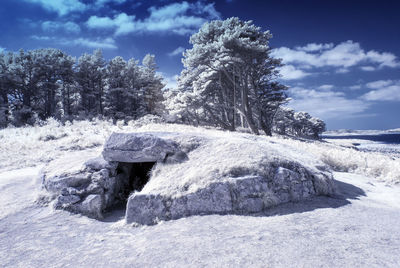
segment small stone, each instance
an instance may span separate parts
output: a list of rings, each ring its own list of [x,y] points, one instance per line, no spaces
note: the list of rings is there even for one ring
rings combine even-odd
[[[73,204],[78,203],[81,199],[79,196],[75,195],[71,195],[63,196],[65,195],[61,195],[59,196],[58,196],[54,204],[54,208],[56,209],[60,209],[65,208]]]
[[[97,194],[92,194],[87,196],[85,200],[81,203],[79,207],[79,211],[83,214],[87,215],[91,217],[99,219],[103,218],[102,211],[104,207],[103,204],[102,196]]]
[[[104,169],[111,169],[112,167],[112,165],[101,156],[87,160],[84,164],[87,168],[98,171]]]
[[[86,188],[86,192],[89,194],[102,194],[104,193],[104,189],[103,188],[99,183],[93,182]]]

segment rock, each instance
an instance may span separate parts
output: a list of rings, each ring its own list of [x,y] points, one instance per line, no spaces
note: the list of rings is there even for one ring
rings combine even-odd
[[[236,178],[231,180],[230,184],[233,198],[233,208],[235,212],[242,213],[253,213],[262,211],[264,208],[269,207],[277,203],[272,200],[275,200],[273,193],[269,189],[267,184],[268,180],[265,178],[258,176],[248,176],[246,177]]]
[[[172,154],[167,154],[167,155],[164,160],[164,163],[168,164],[172,164],[184,162],[184,161],[188,160],[188,156],[183,152],[176,152]]]
[[[247,215],[261,212],[273,206],[289,202],[301,201],[316,195],[329,195],[335,193],[335,187],[332,175],[319,160],[315,160],[312,155],[293,151],[286,157],[285,150],[273,143],[257,140],[237,138],[230,140],[214,137],[210,138],[189,134],[175,135],[155,132],[149,133],[112,134],[104,147],[103,156],[94,158],[92,154],[81,155],[77,154],[57,160],[48,165],[43,173],[43,184],[51,199],[56,199],[54,203],[55,208],[62,209],[100,219],[104,210],[111,207],[118,202],[124,202],[128,196],[125,219],[127,223],[154,224],[162,220],[171,220],[194,215],[221,214],[234,214]],[[146,177],[151,168],[151,179]]]
[[[167,220],[166,212],[166,208],[163,201],[163,197],[156,195],[142,195],[139,193],[134,193],[128,200],[126,211],[125,219],[128,224],[133,222],[141,224],[150,225],[157,223],[158,220]]]
[[[85,166],[90,169],[98,171],[104,169],[110,169],[112,168],[112,164],[105,160],[104,159],[102,156],[101,156],[94,158],[90,159],[84,163]]]
[[[73,204],[78,203],[81,199],[79,196],[75,195],[70,195],[66,196],[60,195],[60,197],[59,195],[54,203],[54,208],[57,209],[64,209],[69,207]]]
[[[152,162],[163,161],[169,153],[172,155],[179,151],[178,145],[174,142],[170,140],[161,138],[151,134],[145,133],[113,133],[107,141],[104,147],[103,156],[105,160],[110,161],[133,163],[140,162]]]
[[[103,217],[102,212],[104,208],[103,204],[102,195],[92,194],[87,196],[85,200],[77,207],[78,211],[85,215],[98,219],[102,219]]]
[[[105,169],[102,169],[98,171],[92,173],[92,181],[95,182],[99,183],[103,187],[106,181],[109,177],[109,170]]]
[[[283,167],[279,167],[273,172],[271,177],[255,176],[246,176],[235,178],[226,178],[222,182],[212,183],[205,187],[194,192],[186,193],[178,197],[169,197],[169,196],[135,193],[129,197],[126,212],[126,223],[135,223],[151,225],[156,223],[160,220],[171,220],[193,215],[224,214],[248,214],[261,212],[268,208],[279,204],[307,199],[311,196],[316,194],[314,189],[315,185],[321,184],[321,178],[317,178],[300,167],[293,163],[292,170]],[[326,186],[329,191],[332,184],[331,178],[326,178]]]
[[[104,189],[99,183],[93,182],[86,188],[86,192],[89,194],[102,194],[104,193]]]
[[[59,176],[49,177],[44,177],[43,182],[43,184],[46,190],[53,193],[57,193],[60,194],[63,189],[71,187],[75,188],[85,186],[83,185],[88,185],[91,181],[91,174],[89,173],[75,173],[71,174],[64,174]]]
[[[77,195],[79,196],[83,194],[84,192],[83,190],[79,190],[75,188],[71,187],[66,187],[68,188],[63,188],[61,191],[61,195],[67,196],[70,195]]]
[[[186,204],[184,204],[186,208],[187,212],[185,212],[185,215],[191,215],[214,214],[225,214],[232,211],[232,203],[231,196],[228,184],[224,183],[214,183],[205,188],[193,193],[186,195],[184,199]],[[182,209],[177,207],[178,202],[172,202],[172,205],[170,209],[172,218],[174,219],[182,217],[178,212]]]
[[[52,194],[60,194],[63,189],[70,187],[77,188],[81,188],[86,186],[84,185],[89,185],[91,180],[91,172],[86,169],[85,162],[90,159],[99,154],[99,151],[86,151],[84,152],[72,152],[65,156],[58,159],[52,161],[46,166],[42,169],[41,174],[43,187]]]
[[[103,209],[114,204],[116,193],[120,190],[117,186],[115,174],[116,174],[117,163],[105,161],[102,157],[93,158],[93,153],[83,153],[82,156],[74,153],[69,157],[63,157],[52,162],[42,170],[42,183],[49,199],[55,199],[54,206],[57,209],[64,209],[76,213],[80,213],[95,218],[101,218]]]

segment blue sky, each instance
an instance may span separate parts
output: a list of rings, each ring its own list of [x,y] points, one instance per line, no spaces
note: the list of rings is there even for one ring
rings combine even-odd
[[[16,51],[22,48],[27,50],[48,47],[60,48],[73,56],[79,57],[83,53],[102,47],[106,59],[119,55],[127,59],[131,58],[140,59],[147,53],[155,54],[159,69],[171,86],[182,69],[181,59],[182,51],[190,47],[189,38],[206,21],[236,16],[244,20],[252,20],[264,30],[270,30],[273,35],[270,45],[273,49],[273,56],[281,58],[286,65],[282,69],[282,82],[290,87],[289,93],[293,100],[289,105],[297,110],[304,110],[326,121],[329,129],[387,129],[400,127],[400,15],[400,1],[373,1],[363,0],[344,1],[278,0],[253,1],[235,0],[211,1],[190,1],[84,0],[2,0],[0,4],[0,51]]]

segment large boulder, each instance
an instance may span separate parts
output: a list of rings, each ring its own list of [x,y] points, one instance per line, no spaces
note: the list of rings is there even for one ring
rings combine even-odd
[[[271,176],[246,176],[234,178],[233,177],[221,179],[221,182],[215,182],[194,192],[185,194],[178,196],[169,196],[158,194],[146,194],[138,192],[134,193],[128,200],[126,211],[126,222],[129,223],[135,222],[136,223],[149,225],[154,224],[161,220],[166,220],[177,219],[193,215],[222,214],[242,214],[259,213],[273,206],[284,203],[300,201],[316,195],[327,194],[331,194],[335,191],[332,178],[324,172],[317,175],[312,174],[301,166],[294,165],[294,170],[281,167],[277,167],[271,174]]]
[[[309,153],[273,139],[246,134],[201,130],[204,132],[182,133],[151,132],[141,133],[113,133],[106,143],[102,155],[98,157],[92,152],[77,152],[52,162],[42,171],[43,187],[52,198],[54,207],[96,218],[103,218],[103,211],[128,198],[125,218],[127,223],[154,224],[161,220],[172,220],[193,215],[218,214],[246,214],[257,213],[279,204],[304,200],[316,195],[330,195],[335,193],[335,184],[328,167]],[[137,188],[131,179],[143,176],[144,172],[150,176]],[[151,170],[135,169],[136,165],[142,166],[141,162],[157,162],[156,166],[150,165]]]
[[[164,139],[156,136],[150,133],[113,133],[106,142],[102,153],[105,160],[112,161],[132,163],[145,162],[154,162],[166,160],[167,156],[172,156],[177,153],[181,154],[178,147],[178,144],[168,139]]]
[[[151,174],[150,180],[141,191],[132,193],[128,200],[125,219],[127,223],[154,224],[161,220],[171,220],[193,215],[220,214],[238,214],[245,215],[261,212],[273,206],[289,202],[295,202],[307,199],[317,195],[330,195],[335,193],[335,184],[328,167],[312,155],[308,153],[270,139],[247,134],[216,132],[206,133],[179,133],[179,135],[170,135],[169,138],[179,144],[181,148],[191,148],[185,151],[189,157],[186,161],[175,163],[163,162],[156,165]],[[190,146],[193,142],[197,146]]]

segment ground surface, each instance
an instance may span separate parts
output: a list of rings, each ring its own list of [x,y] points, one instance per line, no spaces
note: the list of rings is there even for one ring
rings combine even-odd
[[[387,186],[361,176],[345,173],[334,173],[342,196],[335,198],[321,197],[305,202],[280,206],[263,215],[245,216],[198,216],[161,223],[157,225],[136,227],[123,224],[123,209],[114,211],[103,221],[99,221],[61,211],[53,211],[47,207],[41,207],[34,204],[35,177],[39,168],[28,168],[15,171],[10,171],[0,174],[0,194],[2,206],[0,212],[0,267],[141,267],[145,266],[164,267],[191,266],[238,267],[242,266],[263,267],[312,267],[324,266],[333,267],[398,267],[400,260],[400,212],[400,188],[395,186]]]
[[[297,147],[311,153],[339,169],[350,167],[359,174],[334,172],[340,194],[334,198],[319,197],[300,203],[290,203],[276,207],[261,215],[244,216],[228,215],[197,216],[165,222],[152,226],[131,226],[123,224],[124,208],[117,209],[107,215],[103,222],[37,205],[34,201],[40,184],[37,176],[47,157],[55,159],[76,149],[74,140],[79,138],[79,150],[89,150],[102,142],[108,132],[96,132],[99,126],[73,127],[55,130],[62,134],[47,141],[41,137],[49,137],[50,128],[34,130],[38,137],[32,140],[31,130],[6,130],[0,133],[9,145],[0,144],[0,156],[2,160],[0,170],[0,267],[207,267],[400,267],[400,187],[397,183],[399,159],[375,153],[358,152],[352,149],[341,149],[335,145],[307,143],[275,137],[272,141]],[[159,127],[145,127],[144,131],[153,130]],[[35,156],[40,156],[41,161],[33,162]],[[60,148],[69,149],[66,151],[56,151]],[[11,144],[18,149],[11,151]]]

